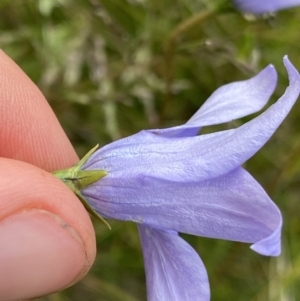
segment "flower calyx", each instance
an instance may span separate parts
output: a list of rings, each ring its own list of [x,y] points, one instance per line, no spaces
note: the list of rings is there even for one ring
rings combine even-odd
[[[85,199],[81,193],[81,190],[90,185],[96,182],[107,175],[107,172],[104,170],[82,170],[83,166],[89,158],[95,151],[99,147],[97,145],[89,151],[81,160],[70,168],[56,171],[52,172],[53,175],[58,178],[68,186],[75,194],[80,200],[88,212],[93,216],[100,220],[110,229],[111,228],[107,221],[102,218],[99,214],[95,212]]]

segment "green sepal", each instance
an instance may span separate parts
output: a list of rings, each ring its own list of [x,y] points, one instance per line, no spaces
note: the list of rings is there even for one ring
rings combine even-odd
[[[81,168],[95,151],[99,147],[97,145],[87,153],[79,162],[68,169],[65,169],[52,172],[52,174],[58,178],[66,184],[75,194],[80,200],[88,212],[93,216],[100,220],[110,229],[111,229],[110,225],[93,209],[81,194],[81,190],[104,177],[107,175],[107,172],[103,170],[82,170]]]

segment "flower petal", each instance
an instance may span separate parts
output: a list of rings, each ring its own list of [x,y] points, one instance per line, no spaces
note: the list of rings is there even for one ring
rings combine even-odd
[[[194,136],[199,131],[200,127],[225,123],[254,113],[262,109],[265,105],[274,91],[277,83],[277,74],[275,69],[271,64],[264,69],[260,73],[248,80],[231,83],[223,86],[216,90],[206,101],[201,107],[190,119],[186,124],[172,128],[154,131],[166,137],[179,137]]]
[[[105,169],[108,173],[112,173],[117,177],[125,177],[139,175],[180,182],[185,181],[199,181],[212,178],[229,172],[242,164],[251,157],[267,142],[286,116],[298,97],[300,90],[300,77],[298,72],[289,61],[285,58],[285,64],[289,75],[290,85],[283,96],[273,105],[258,117],[238,128],[221,132],[193,137],[176,138],[170,139],[147,131],[143,131],[137,134],[127,138],[119,140],[104,147],[93,154],[82,169]]]
[[[111,174],[82,191],[91,206],[100,214],[110,218],[132,221],[155,228],[166,229],[207,237],[253,243],[252,249],[262,254],[275,256],[280,253],[280,236],[282,221],[280,212],[261,187],[245,170],[239,168],[227,174],[210,180],[198,182],[181,183],[158,179],[141,175],[133,175],[128,174],[127,178],[123,177],[116,178]]]
[[[145,131],[106,146],[95,153],[85,165],[83,169],[104,169],[109,173],[106,177],[82,191],[94,209],[103,216],[113,218],[133,221],[160,228],[206,236],[254,243],[253,249],[265,255],[278,255],[280,251],[281,214],[262,189],[246,172],[238,168],[242,164],[260,149],[278,127],[288,113],[299,95],[300,87],[299,73],[285,57],[284,62],[289,75],[290,85],[283,96],[263,114],[237,129],[194,137],[176,138],[171,139]]]
[[[208,278],[206,270],[200,258],[193,248],[174,232],[155,229],[139,225],[139,232],[142,244],[146,273],[148,301],[160,301],[164,300],[181,301],[199,300],[206,301],[210,300],[210,294]]]
[[[270,12],[274,12],[278,10],[285,9],[290,7],[299,6],[300,4],[300,0],[234,0],[233,2],[238,9],[246,13],[261,14]]]

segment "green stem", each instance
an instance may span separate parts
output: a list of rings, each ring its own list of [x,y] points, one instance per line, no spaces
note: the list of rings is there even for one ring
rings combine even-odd
[[[171,89],[173,78],[174,53],[175,46],[177,41],[179,37],[193,27],[203,22],[215,14],[215,10],[210,10],[208,9],[197,14],[187,19],[182,22],[173,30],[168,39],[166,43],[165,50],[165,57],[166,75],[165,73],[166,81],[166,88],[167,104],[171,99],[171,93],[172,95]]]
[[[192,28],[204,22],[215,15],[220,12],[227,11],[229,7],[228,0],[221,3],[216,7],[204,10],[194,15],[189,18],[184,20],[177,26],[174,29],[171,33],[165,45],[165,70],[166,92],[166,102],[163,110],[163,114],[168,111],[172,96],[173,68],[174,70],[174,50],[179,37],[188,31]]]

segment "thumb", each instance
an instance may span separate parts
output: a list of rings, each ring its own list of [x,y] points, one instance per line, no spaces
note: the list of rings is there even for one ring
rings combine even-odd
[[[81,203],[65,185],[50,174],[36,167],[23,162],[0,158],[0,287],[0,300],[13,300],[26,299],[48,294],[62,289],[81,279],[88,271],[95,258],[95,239],[93,227],[89,217]]]

